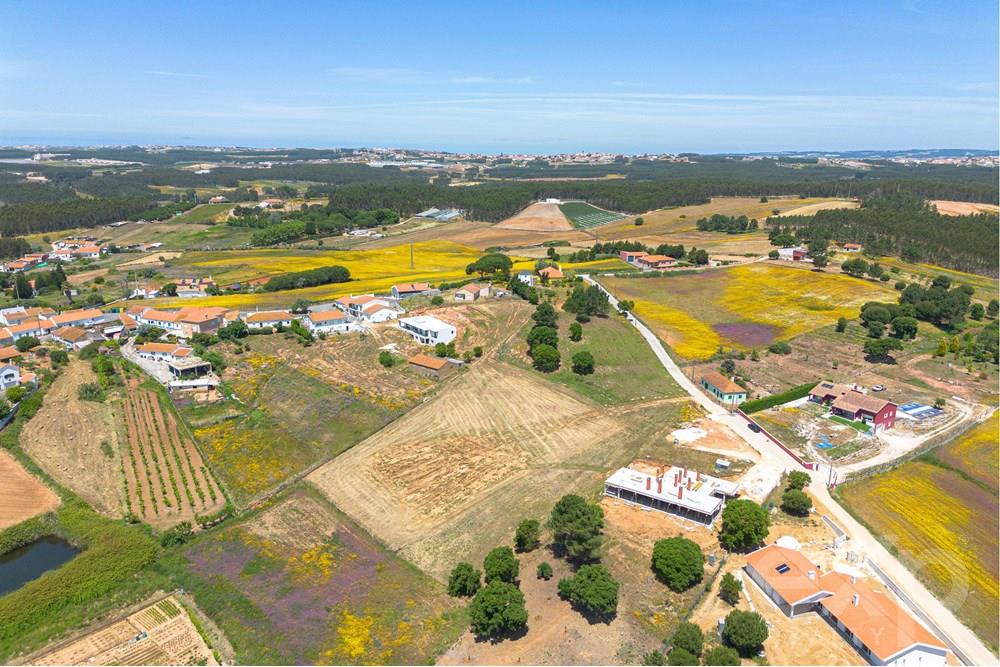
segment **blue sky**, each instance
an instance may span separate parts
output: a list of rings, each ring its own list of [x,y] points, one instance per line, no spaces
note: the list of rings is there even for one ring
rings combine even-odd
[[[996,0],[900,1],[560,2],[254,2],[82,2],[30,0],[0,3],[0,143],[196,143],[262,146],[382,146],[541,153],[577,150],[726,152],[731,151],[937,147],[998,148],[998,9]]]

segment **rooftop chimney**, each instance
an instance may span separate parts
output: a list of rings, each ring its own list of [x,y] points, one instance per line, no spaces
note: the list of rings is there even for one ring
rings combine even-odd
[[[697,471],[696,474],[696,480],[700,482],[701,480],[701,476],[700,471]]]
[[[648,492],[651,488],[651,478],[647,476],[646,481],[646,489]]]
[[[854,606],[858,606],[860,598],[859,599],[859,594],[855,593],[852,597],[852,603]]]
[[[679,500],[683,498],[683,494],[684,488],[685,487],[681,486],[678,489],[678,498]]]
[[[807,575],[810,580],[814,580],[815,578],[815,571],[810,569],[807,573]]]
[[[658,494],[662,494],[662,479],[658,479],[657,482],[657,492]]]
[[[687,481],[687,486],[688,490],[691,490],[692,485],[692,481],[693,480],[689,479]]]

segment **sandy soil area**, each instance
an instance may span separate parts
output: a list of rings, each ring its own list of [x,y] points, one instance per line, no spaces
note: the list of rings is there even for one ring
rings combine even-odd
[[[60,503],[58,496],[40,481],[25,470],[9,453],[0,448],[0,530],[16,524],[37,515],[56,509]]]
[[[979,213],[990,212],[996,213],[1000,209],[997,205],[971,202],[967,202],[943,200],[933,200],[929,202],[934,205],[940,214],[957,216],[966,215],[971,215]]]
[[[151,253],[130,261],[120,264],[119,267],[124,268],[149,265],[160,263],[160,258],[168,260],[181,256],[183,253],[174,251],[156,252]]]
[[[549,231],[572,230],[573,227],[569,220],[565,217],[557,204],[538,202],[532,204],[514,216],[497,224],[497,229],[509,229],[533,231]]]
[[[795,207],[789,209],[780,213],[778,217],[799,216],[803,216],[814,215],[817,211],[836,209],[854,209],[859,208],[861,202],[850,200],[832,200]]]
[[[22,447],[40,466],[60,484],[70,488],[103,514],[115,517],[122,516],[121,480],[115,424],[110,406],[106,403],[83,401],[78,398],[78,389],[81,384],[97,381],[96,376],[85,362],[73,358],[46,394],[42,408],[24,427],[21,436]],[[100,447],[103,440],[109,443],[112,455],[108,456]]]

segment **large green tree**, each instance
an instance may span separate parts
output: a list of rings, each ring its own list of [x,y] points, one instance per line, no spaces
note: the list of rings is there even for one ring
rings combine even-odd
[[[498,637],[523,630],[527,626],[528,616],[524,603],[524,595],[515,585],[496,580],[479,589],[469,606],[468,610],[471,629],[478,637]]]
[[[720,534],[720,541],[725,548],[731,551],[742,551],[761,544],[768,534],[769,522],[768,512],[755,502],[745,499],[736,499],[728,501],[722,513],[722,526]]]
[[[743,657],[751,657],[757,653],[768,636],[768,629],[766,623],[761,615],[755,612],[733,610],[726,617],[723,632],[723,640],[730,646],[738,651]]]
[[[552,533],[554,548],[568,559],[575,562],[583,562],[596,560],[602,545],[604,518],[602,509],[595,503],[591,503],[577,495],[565,495],[558,501],[551,512],[548,527]]]
[[[619,590],[619,584],[602,565],[591,564],[581,566],[575,574],[559,581],[558,588],[560,595],[569,600],[576,606],[586,613],[605,618],[613,616],[617,609]]]
[[[704,557],[700,548],[695,542],[680,536],[659,540],[654,545],[652,556],[652,567],[658,578],[674,591],[679,592],[686,590],[702,579],[704,571]]]
[[[510,547],[497,547],[488,553],[484,560],[485,582],[490,583],[497,580],[512,584],[517,582],[519,571],[519,563]]]

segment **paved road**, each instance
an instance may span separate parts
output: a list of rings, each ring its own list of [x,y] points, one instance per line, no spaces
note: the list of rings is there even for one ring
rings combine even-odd
[[[830,495],[826,484],[831,467],[821,463],[820,469],[811,474],[812,480],[809,489],[816,499],[827,508],[832,517],[850,537],[852,551],[864,553],[880,567],[910,599],[923,615],[935,621],[946,643],[959,648],[973,665],[1000,665],[996,656],[965,626],[918,580]],[[676,382],[701,406],[705,408],[713,421],[725,424],[739,437],[760,453],[763,465],[785,471],[803,469],[798,463],[763,435],[754,433],[747,428],[745,421],[714,402],[695,385],[669,356],[658,338],[638,319],[629,314],[628,319],[646,340],[654,353]],[[590,284],[596,285],[607,295],[612,306],[617,308],[618,300],[599,283],[587,274],[582,278]]]

